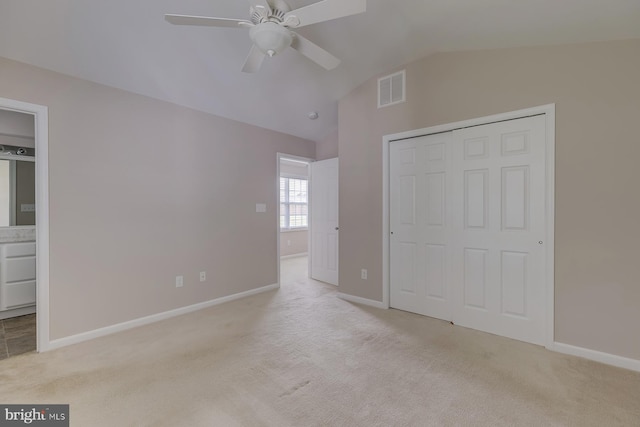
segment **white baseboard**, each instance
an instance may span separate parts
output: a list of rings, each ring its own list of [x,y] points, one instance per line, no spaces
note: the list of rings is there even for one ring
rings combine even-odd
[[[368,299],[347,294],[342,293],[338,293],[337,296],[341,299],[351,302],[355,303],[369,306],[381,309],[388,309],[382,302]]]
[[[289,259],[294,258],[300,257],[304,257],[308,255],[308,252],[304,252],[300,253],[288,255],[285,255],[280,257],[281,260]]]
[[[278,284],[270,285],[235,294],[227,296],[156,314],[113,325],[82,333],[50,341],[46,348],[39,351],[47,351],[63,347],[119,332],[167,319],[214,306],[253,295],[280,288]]]
[[[640,360],[628,358],[611,354],[557,342],[554,342],[551,347],[546,347],[550,350],[579,357],[618,367],[640,372]]]

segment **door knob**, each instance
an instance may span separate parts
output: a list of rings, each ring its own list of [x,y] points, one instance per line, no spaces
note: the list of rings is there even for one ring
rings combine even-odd
[[[335,230],[338,231],[339,229],[339,227],[335,227]]]
[[[541,245],[543,244],[543,241],[539,241],[538,244]]]

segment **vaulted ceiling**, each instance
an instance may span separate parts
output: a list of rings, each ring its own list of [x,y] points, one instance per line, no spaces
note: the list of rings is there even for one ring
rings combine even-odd
[[[337,101],[362,82],[389,69],[436,52],[640,38],[640,0],[368,0],[366,13],[308,26],[296,31],[341,59],[342,63],[333,71],[326,71],[292,49],[266,60],[258,74],[247,74],[240,71],[251,44],[246,29],[172,26],[162,18],[165,13],[248,19],[249,3],[244,0],[0,0],[0,56],[263,127],[314,140],[320,140],[337,127]],[[287,0],[293,9],[311,4],[317,0]],[[319,119],[312,121],[306,117],[311,110],[319,112]]]

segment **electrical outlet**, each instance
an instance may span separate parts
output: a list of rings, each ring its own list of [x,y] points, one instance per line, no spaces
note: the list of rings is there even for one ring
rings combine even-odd
[[[183,287],[183,276],[176,276],[176,280],[175,282],[176,288]]]
[[[361,272],[361,279],[366,280],[367,280],[367,275],[368,273],[366,269],[362,269]]]
[[[207,272],[203,271],[201,272],[200,273],[200,282],[204,282],[206,279],[206,273]]]

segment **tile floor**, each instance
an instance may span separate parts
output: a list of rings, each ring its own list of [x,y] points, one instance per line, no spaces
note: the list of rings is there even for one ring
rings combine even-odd
[[[36,315],[32,314],[1,320],[0,321],[0,360],[23,353],[31,352],[36,350]]]

